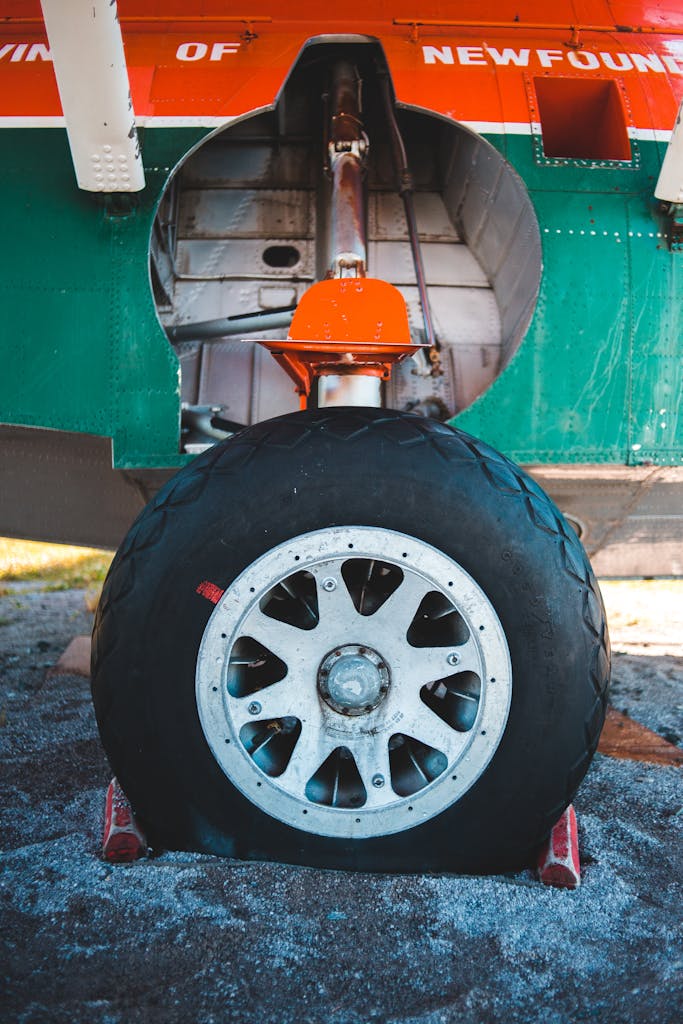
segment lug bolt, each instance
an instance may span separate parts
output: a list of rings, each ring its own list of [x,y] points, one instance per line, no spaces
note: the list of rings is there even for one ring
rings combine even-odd
[[[337,583],[335,579],[331,577],[328,577],[322,580],[322,587],[324,591],[330,592],[334,591],[337,587]]]
[[[372,785],[376,788],[381,788],[385,785],[385,780],[383,774],[378,773],[373,776],[372,781]]]
[[[257,701],[252,701],[248,706],[248,710],[249,714],[253,715],[257,715],[261,713],[262,709],[261,704]]]
[[[459,664],[460,660],[460,656],[455,652],[451,652],[447,657],[447,663],[451,666],[455,666]]]

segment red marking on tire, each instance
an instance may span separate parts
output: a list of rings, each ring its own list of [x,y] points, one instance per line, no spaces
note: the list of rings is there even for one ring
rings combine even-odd
[[[203,581],[196,587],[196,593],[205,598],[215,605],[219,602],[224,593],[224,590],[209,581]]]
[[[105,809],[105,817],[102,852],[104,858],[112,862],[130,862],[146,855],[147,843],[145,835],[136,820],[131,806],[117,779],[113,778],[107,790]]]
[[[573,889],[579,887],[581,879],[578,844],[578,836],[576,814],[571,804],[565,811],[552,830],[549,838],[543,846],[538,857],[538,873],[540,881],[546,885]]]

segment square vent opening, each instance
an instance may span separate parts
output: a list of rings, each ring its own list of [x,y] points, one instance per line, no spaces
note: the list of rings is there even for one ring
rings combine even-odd
[[[589,160],[631,161],[631,150],[627,130],[626,113],[618,85],[615,81],[578,78],[544,77],[534,79],[541,126],[544,155],[548,158],[563,158]]]

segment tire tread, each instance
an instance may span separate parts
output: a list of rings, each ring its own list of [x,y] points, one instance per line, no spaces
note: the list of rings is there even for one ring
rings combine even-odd
[[[95,618],[93,632],[91,687],[101,734],[108,751],[118,750],[117,769],[123,781],[135,771],[157,771],[142,751],[136,751],[128,764],[116,723],[123,712],[118,706],[117,691],[126,661],[120,657],[119,611],[137,586],[137,563],[164,542],[169,524],[177,513],[201,502],[210,474],[238,476],[263,448],[289,452],[302,446],[318,433],[334,438],[336,444],[362,445],[368,435],[379,434],[384,445],[400,447],[428,447],[448,464],[470,463],[479,468],[483,481],[505,501],[520,502],[533,528],[556,540],[565,576],[583,591],[581,624],[592,651],[589,683],[594,699],[584,723],[584,748],[567,773],[563,803],[539,809],[537,843],[544,840],[575,793],[595,752],[604,720],[609,682],[610,650],[602,602],[593,572],[578,538],[539,486],[523,471],[484,442],[454,428],[402,412],[353,409],[332,409],[287,416],[257,424],[198,457],[163,487],[136,520],[115,557],[106,580]]]

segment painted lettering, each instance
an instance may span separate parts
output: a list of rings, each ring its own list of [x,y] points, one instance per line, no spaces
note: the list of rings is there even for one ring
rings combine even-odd
[[[176,58],[182,61],[195,61],[200,60],[205,57],[208,51],[207,44],[200,42],[190,42],[180,44],[176,52]]]
[[[487,63],[482,47],[470,46],[459,46],[457,49],[458,59],[462,65],[486,65]]]
[[[505,48],[501,51],[494,47],[486,46],[486,49],[492,58],[495,64],[499,66],[507,66],[511,64],[523,67],[527,67],[529,63],[530,49],[524,48],[517,51],[511,48]]]
[[[556,49],[538,49],[537,53],[540,64],[544,67],[551,68],[554,62],[562,61],[564,59],[564,55],[563,51]]]
[[[608,52],[601,52],[600,57],[603,63],[608,69],[616,71],[625,71],[632,70],[633,64],[627,53],[620,53],[612,54]]]
[[[238,52],[239,48],[239,43],[216,43],[212,46],[210,58],[211,61],[220,61],[225,54],[234,54]]]
[[[674,74],[683,74],[683,68],[676,57],[668,56],[664,56],[662,59],[669,71]]]
[[[632,58],[633,62],[636,69],[641,72],[646,72],[650,70],[657,72],[664,73],[665,69],[661,61],[656,54],[646,55],[633,53]]]
[[[45,44],[33,44],[30,48],[25,61],[35,61],[39,59],[43,61],[51,61],[52,59],[51,54],[48,48]]]
[[[655,54],[646,54],[602,51],[598,53],[585,50],[537,49],[505,47],[501,49],[484,44],[480,46],[471,45],[452,47],[448,45],[440,46],[422,45],[423,59],[426,64],[435,64],[471,66],[481,66],[492,63],[498,67],[528,67],[534,57],[541,67],[551,69],[556,65],[567,61],[574,69],[591,71],[599,70],[601,65],[611,71],[620,72],[630,71],[664,73],[669,72],[676,75],[683,75],[683,58],[675,55],[661,57]]]
[[[599,60],[596,54],[588,51],[579,51],[569,50],[567,57],[570,64],[579,69],[584,69],[591,70],[599,68],[600,64]]]
[[[425,45],[423,47],[423,57],[425,64],[434,64],[438,62],[450,65],[454,64],[454,58],[451,46],[438,47]]]
[[[51,61],[52,57],[49,49],[47,45],[42,43],[28,44],[30,43],[9,43],[0,47],[0,60],[2,60],[11,53],[10,62],[33,62],[37,60],[46,61]]]

